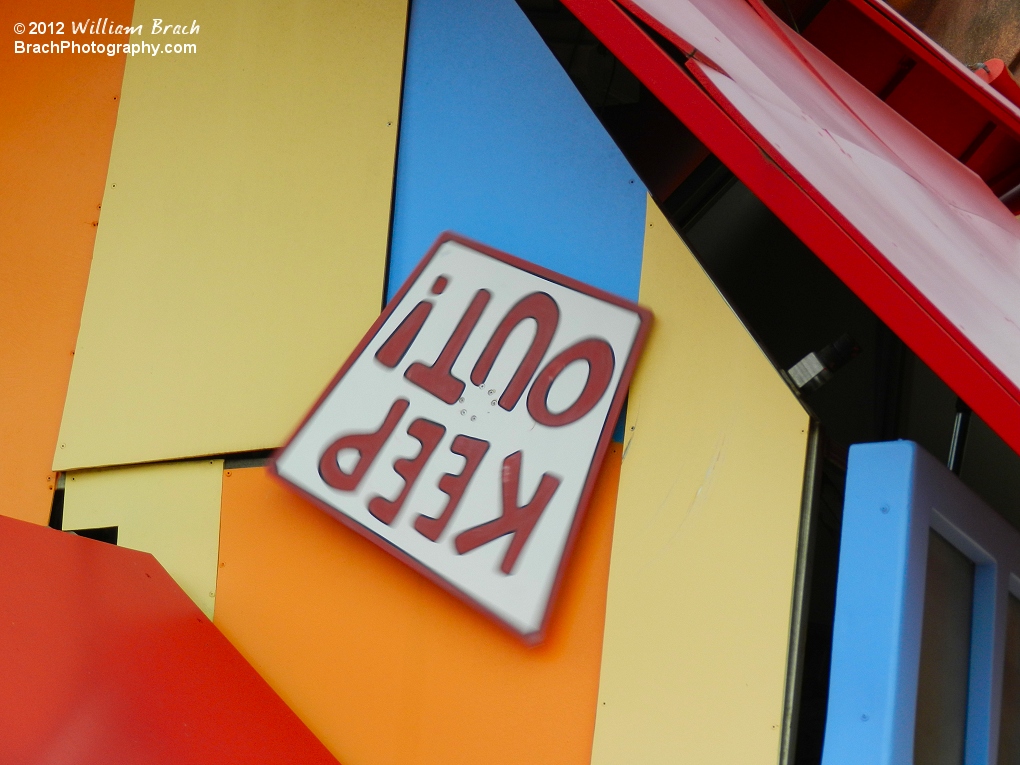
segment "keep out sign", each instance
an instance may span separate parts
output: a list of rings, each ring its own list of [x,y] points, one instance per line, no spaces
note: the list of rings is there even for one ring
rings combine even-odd
[[[652,316],[639,306],[452,234],[442,235],[344,365],[303,424],[270,464],[277,475],[357,529],[439,583],[534,640],[540,635],[556,585],[622,405],[627,386]]]

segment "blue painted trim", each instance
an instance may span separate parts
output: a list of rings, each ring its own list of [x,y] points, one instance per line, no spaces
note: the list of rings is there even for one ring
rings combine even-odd
[[[626,427],[627,411],[629,400],[626,398],[622,407],[615,427],[612,436],[613,442],[624,444],[626,437]]]
[[[413,0],[411,10],[401,118],[388,288],[391,298],[440,232],[451,230],[628,299],[638,299],[646,207],[645,188],[514,0]]]
[[[864,451],[853,447],[845,496],[827,721],[823,764],[828,765],[876,765],[880,763],[909,762],[912,758],[912,735],[919,657],[920,615],[916,590],[918,566],[922,566],[920,581],[923,588],[923,561],[913,519],[913,465],[916,452],[913,443],[878,444]],[[856,481],[860,475],[870,476],[870,481]]]
[[[850,451],[844,508],[823,765],[898,765],[912,762],[917,687],[929,528],[937,531],[976,564],[965,762],[969,765],[989,765],[996,760],[1005,640],[1007,597],[1020,572],[1020,534],[961,483],[955,475],[912,442],[897,442],[855,445]]]

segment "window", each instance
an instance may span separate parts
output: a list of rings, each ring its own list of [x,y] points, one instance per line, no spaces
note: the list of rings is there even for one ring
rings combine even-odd
[[[825,765],[908,763],[931,765],[1017,762],[1020,744],[1020,534],[933,457],[912,442],[900,441],[851,446],[846,484],[828,707],[823,758]]]

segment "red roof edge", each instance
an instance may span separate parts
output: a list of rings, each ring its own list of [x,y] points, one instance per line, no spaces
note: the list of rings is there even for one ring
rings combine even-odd
[[[1014,449],[1020,453],[1020,392],[963,334],[949,329],[948,324],[924,298],[904,284],[881,254],[848,230],[739,126],[695,79],[641,27],[643,23],[673,43],[676,35],[629,3],[630,12],[611,0],[563,0],[565,6],[668,108],[758,197],[856,294]],[[995,93],[995,108],[1002,111],[1001,95]],[[965,68],[961,74],[977,79]]]

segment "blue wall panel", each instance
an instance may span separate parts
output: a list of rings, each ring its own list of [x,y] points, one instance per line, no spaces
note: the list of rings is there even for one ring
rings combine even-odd
[[[413,0],[411,10],[397,171],[388,297],[392,296],[440,232],[449,229],[634,301],[638,295],[645,215],[645,188],[514,0]]]

